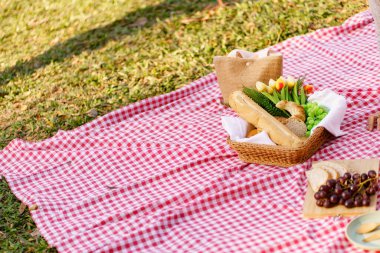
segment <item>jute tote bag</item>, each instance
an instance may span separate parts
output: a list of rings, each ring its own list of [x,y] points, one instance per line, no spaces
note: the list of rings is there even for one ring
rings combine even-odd
[[[264,51],[260,54],[255,54],[241,50],[234,50],[227,56],[218,56],[214,57],[214,64],[219,85],[223,98],[223,103],[228,105],[228,96],[234,91],[241,90],[243,86],[254,87],[257,81],[268,83],[270,79],[276,79],[282,75],[283,62],[283,58],[281,54],[268,50]]]

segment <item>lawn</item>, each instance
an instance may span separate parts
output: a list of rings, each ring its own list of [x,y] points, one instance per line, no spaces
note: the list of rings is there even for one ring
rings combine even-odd
[[[139,100],[174,90],[213,71],[212,60],[213,55],[223,55],[236,47],[255,51],[294,36],[311,32],[319,28],[337,25],[354,14],[367,8],[366,0],[287,0],[226,1],[227,7],[215,9],[216,0],[183,1],[179,0],[112,0],[103,1],[83,0],[62,1],[46,0],[1,0],[0,5],[0,89],[0,148],[5,147],[13,138],[21,138],[32,141],[39,140],[52,136],[59,129],[72,129],[108,112]],[[30,252],[53,251],[37,233],[28,211],[20,209],[20,203],[11,193],[3,178],[0,182],[0,252]]]

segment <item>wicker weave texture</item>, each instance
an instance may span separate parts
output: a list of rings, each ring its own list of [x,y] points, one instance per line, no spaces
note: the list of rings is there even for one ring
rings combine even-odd
[[[308,159],[332,136],[329,132],[322,127],[319,127],[314,131],[313,135],[309,137],[303,146],[297,148],[293,148],[280,146],[274,146],[257,144],[236,142],[229,139],[227,141],[231,148],[235,150],[238,154],[239,158],[243,161],[249,163],[254,163],[270,165],[275,165],[283,167],[288,167],[305,162]]]

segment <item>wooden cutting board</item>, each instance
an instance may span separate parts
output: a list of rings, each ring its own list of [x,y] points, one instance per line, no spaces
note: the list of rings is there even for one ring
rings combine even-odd
[[[318,207],[314,198],[314,192],[308,182],[303,209],[303,218],[317,218],[337,216],[355,216],[376,210],[377,194],[371,197],[370,202],[370,206],[366,207],[361,207],[347,208],[342,205],[340,205],[330,208]],[[358,172],[359,173],[366,173],[370,170],[375,170],[378,174],[379,168],[379,159],[357,159],[355,160],[330,160],[331,162],[335,162],[340,164],[344,166],[348,169],[350,173]],[[319,163],[317,162],[313,162],[313,165]]]

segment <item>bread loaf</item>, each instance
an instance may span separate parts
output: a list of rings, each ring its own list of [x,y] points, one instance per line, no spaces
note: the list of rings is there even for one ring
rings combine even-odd
[[[342,176],[347,172],[348,172],[347,168],[346,168],[341,165],[340,164],[328,161],[322,161],[313,165],[313,168],[317,168],[328,167],[333,169],[340,175],[338,176]]]
[[[287,111],[294,117],[298,118],[300,121],[305,122],[306,118],[305,112],[304,108],[300,105],[299,105],[294,102],[290,101],[283,100],[279,102],[276,105],[277,108],[286,110]]]
[[[325,184],[329,177],[328,173],[324,170],[318,168],[314,168],[306,172],[306,175],[309,183],[314,192],[317,192],[319,189],[321,185]]]
[[[287,123],[284,125],[287,127],[296,135],[300,137],[302,137],[306,136],[307,128],[306,124],[302,121],[297,118],[290,117],[289,119],[288,117]]]
[[[336,179],[340,176],[339,175],[337,171],[331,167],[325,166],[320,166],[322,167],[317,167],[319,168],[326,171],[329,175],[329,178]]]
[[[306,136],[307,128],[306,124],[298,118],[293,116],[289,118],[281,117],[275,117],[276,119],[288,128],[292,132],[296,135],[300,137],[304,137]]]
[[[290,130],[252,100],[241,91],[235,91],[230,95],[229,99],[229,103],[231,107],[239,116],[255,126],[255,127],[267,132],[272,141],[279,145],[290,147],[299,147],[303,145],[304,141],[294,134]]]
[[[258,129],[254,129],[250,131],[249,131],[246,137],[249,138],[257,134],[258,134]]]

